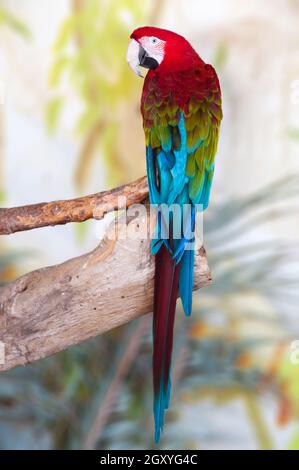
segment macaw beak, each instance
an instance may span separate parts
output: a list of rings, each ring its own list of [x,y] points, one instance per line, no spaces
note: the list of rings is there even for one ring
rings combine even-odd
[[[137,76],[143,77],[140,70],[140,66],[150,69],[156,69],[159,65],[158,61],[148,55],[146,51],[136,40],[132,39],[129,45],[127,52],[126,58],[128,63],[130,67]]]
[[[136,40],[132,39],[128,47],[127,52],[126,59],[130,67],[137,76],[142,77],[143,77],[140,70],[139,55],[139,44]]]

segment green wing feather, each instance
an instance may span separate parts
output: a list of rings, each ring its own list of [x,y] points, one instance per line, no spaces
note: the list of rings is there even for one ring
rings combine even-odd
[[[144,128],[147,146],[150,145],[157,156],[161,150],[165,152],[174,151],[180,148],[180,133],[178,128],[181,112],[184,114],[187,137],[187,161],[185,173],[188,178],[188,189],[190,200],[195,204],[203,204],[203,209],[207,207],[214,170],[214,160],[217,149],[220,125],[222,117],[221,94],[218,80],[216,74],[211,66],[207,66],[209,75],[205,82],[193,80],[193,87],[198,85],[198,89],[194,89],[194,94],[189,85],[189,92],[192,96],[184,103],[180,103],[180,99],[175,97],[170,78],[164,87],[159,81],[151,80],[143,101],[142,110],[144,121]],[[185,86],[188,92],[188,85]],[[184,76],[179,78],[183,80]]]

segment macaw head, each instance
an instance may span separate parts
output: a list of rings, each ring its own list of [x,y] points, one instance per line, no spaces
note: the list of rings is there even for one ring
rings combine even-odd
[[[142,27],[135,30],[131,35],[131,40],[127,52],[127,62],[137,76],[143,77],[139,66],[159,72],[169,72],[167,73],[178,72],[190,68],[202,61],[190,44],[184,37],[174,32],[159,28],[153,27]]]

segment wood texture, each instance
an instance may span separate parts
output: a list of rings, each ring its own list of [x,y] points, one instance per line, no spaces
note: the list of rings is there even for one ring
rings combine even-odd
[[[145,239],[113,239],[114,228],[110,226],[105,238],[95,250],[87,254],[58,265],[37,270],[24,276],[0,289],[0,341],[5,352],[5,359],[0,366],[0,370],[5,370],[40,359],[124,324],[151,311],[152,307],[153,291],[154,259],[150,253],[150,242],[145,232]],[[195,278],[195,288],[206,286],[211,282],[211,278],[204,249],[199,246],[196,253]],[[129,228],[130,233],[140,232],[140,227],[144,226],[144,218],[137,216],[127,223],[121,221],[120,228]]]
[[[143,202],[148,196],[148,189],[146,177],[142,177],[134,182],[114,189],[79,198],[68,200],[55,201],[46,203],[40,203],[26,206],[10,208],[0,208],[0,235],[7,235],[18,232],[48,226],[52,226],[66,224],[72,222],[82,222],[92,218],[97,219],[102,219],[106,213],[117,210],[121,201],[121,208],[127,208],[135,204]]]

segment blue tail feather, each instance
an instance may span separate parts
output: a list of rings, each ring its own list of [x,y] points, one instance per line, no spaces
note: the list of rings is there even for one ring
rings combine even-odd
[[[185,251],[181,261],[180,273],[179,284],[179,293],[181,298],[184,311],[186,316],[190,316],[192,311],[192,295],[194,279],[194,260],[195,254],[194,249],[190,249]]]
[[[161,432],[163,432],[164,422],[165,410],[167,410],[169,406],[171,387],[171,369],[169,373],[167,389],[166,391],[164,390],[163,381],[161,381],[160,389],[158,395],[154,397],[154,409],[153,407],[155,426],[155,443],[157,444],[160,439]]]

